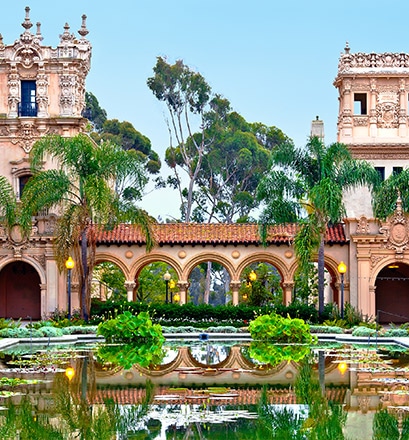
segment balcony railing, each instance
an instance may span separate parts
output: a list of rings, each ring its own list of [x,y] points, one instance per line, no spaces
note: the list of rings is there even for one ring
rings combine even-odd
[[[36,117],[38,108],[37,107],[37,103],[19,103],[18,110],[18,116],[21,117]]]

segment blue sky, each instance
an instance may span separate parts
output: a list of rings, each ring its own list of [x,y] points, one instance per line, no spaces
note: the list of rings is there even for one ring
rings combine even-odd
[[[332,0],[291,1],[259,0],[246,1],[240,0],[118,0],[114,1],[74,0],[59,2],[52,0],[16,0],[3,3],[0,18],[0,31],[6,44],[11,44],[24,30],[21,26],[25,16],[25,7],[30,6],[30,17],[33,24],[40,21],[44,44],[56,47],[66,21],[71,27],[71,32],[77,32],[81,25],[81,14],[87,14],[88,38],[93,45],[92,66],[87,81],[87,90],[93,93],[111,118],[130,121],[138,131],[151,139],[153,149],[162,157],[168,144],[168,134],[164,118],[165,110],[145,85],[158,56],[166,56],[170,62],[180,59],[204,76],[214,91],[229,99],[233,108],[250,122],[258,122],[279,127],[299,146],[304,145],[309,134],[311,122],[317,115],[324,120],[327,144],[336,141],[336,125],[338,109],[338,94],[332,83],[336,75],[339,56],[348,40],[352,52],[409,52],[408,29],[409,2],[402,0],[383,2],[372,0],[361,0],[336,2]],[[178,216],[179,200],[170,191],[150,192],[141,204],[155,217]]]

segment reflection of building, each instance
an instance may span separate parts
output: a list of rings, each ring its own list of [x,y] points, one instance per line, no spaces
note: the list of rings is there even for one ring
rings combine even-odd
[[[27,7],[21,37],[8,46],[0,39],[0,145],[1,153],[0,174],[8,177],[19,197],[30,174],[28,155],[33,144],[39,137],[50,133],[72,136],[82,131],[87,121],[81,116],[84,104],[85,80],[90,67],[91,46],[86,37],[88,33],[84,17],[77,37],[70,32],[69,25],[65,26],[56,48],[42,45],[43,38],[39,24],[34,32]],[[182,303],[186,301],[190,273],[199,264],[211,261],[221,264],[229,274],[232,303],[238,304],[242,272],[250,263],[265,262],[274,266],[280,276],[284,304],[292,300],[296,265],[293,247],[295,229],[292,224],[272,229],[268,247],[261,247],[256,225],[222,225],[165,224],[154,226],[158,245],[147,255],[140,233],[129,226],[122,225],[113,231],[98,236],[97,262],[110,261],[123,270],[128,298],[133,299],[140,272],[144,266],[156,261],[166,262],[177,274],[177,287]],[[340,276],[336,269],[342,259],[349,269],[345,275],[345,300],[369,316],[379,315],[381,321],[409,320],[409,260],[407,248],[409,241],[407,218],[398,205],[395,215],[381,226],[373,218],[369,203],[369,195],[363,190],[348,196],[348,216],[344,226],[338,225],[328,230],[325,255],[328,274],[328,299],[340,303]],[[409,54],[352,54],[348,46],[341,56],[335,84],[339,92],[338,140],[348,144],[354,156],[371,160],[385,177],[407,165],[409,158],[408,102],[409,88]],[[23,240],[17,228],[7,231],[0,226],[0,316],[17,318],[29,316],[37,319],[57,309],[67,309],[67,299],[64,274],[58,273],[52,245],[56,218],[52,213],[40,212],[33,222],[32,234],[28,240]],[[324,137],[323,122],[317,118],[312,125],[312,134]],[[72,288],[73,309],[78,307],[78,285],[74,282]],[[46,160],[44,166],[48,168],[56,165]]]

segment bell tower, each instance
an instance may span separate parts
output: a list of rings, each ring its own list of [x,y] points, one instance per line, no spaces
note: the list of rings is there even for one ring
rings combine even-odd
[[[409,165],[409,130],[408,107],[409,85],[409,54],[401,53],[351,53],[348,42],[339,60],[338,73],[334,83],[339,93],[339,111],[337,127],[338,131],[338,141],[347,145],[354,157],[370,161],[378,170],[383,178],[400,171],[404,167]]]
[[[31,32],[33,25],[30,19],[30,8],[26,7],[26,14],[22,26],[24,31],[13,44],[6,45],[0,33],[0,150],[2,159],[0,163],[0,174],[9,178],[17,195],[20,195],[22,185],[29,174],[28,154],[36,140],[47,134],[58,134],[64,136],[74,136],[84,129],[87,120],[82,116],[85,100],[85,79],[90,69],[91,45],[87,39],[86,15],[82,15],[82,23],[77,36],[70,32],[69,24],[65,24],[58,46],[54,48],[42,44],[41,23],[36,23],[36,33]]]

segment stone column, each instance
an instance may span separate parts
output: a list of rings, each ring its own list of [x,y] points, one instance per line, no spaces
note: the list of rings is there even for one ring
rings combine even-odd
[[[292,294],[294,286],[294,282],[284,282],[283,284],[282,282],[283,293],[283,297],[284,305],[288,306],[291,303],[292,299]]]
[[[41,317],[46,317],[50,312],[47,307],[47,284],[41,284],[41,282],[39,286],[40,288],[40,298],[41,304],[40,308],[41,312]]]
[[[135,286],[136,288],[136,284],[135,282],[131,280],[127,280],[124,284],[127,292],[127,301],[129,302],[134,301],[134,296],[133,294]]]
[[[187,300],[187,291],[189,286],[189,282],[185,281],[180,281],[180,279],[177,283],[179,289],[180,299],[180,305],[186,304]]]
[[[377,134],[377,118],[376,111],[377,97],[377,93],[376,86],[377,88],[377,83],[375,78],[372,78],[370,84],[370,106],[368,114],[369,114],[369,136],[374,138]]]
[[[407,135],[407,117],[408,113],[407,102],[407,93],[405,89],[405,79],[401,79],[400,82],[399,99],[400,97],[399,119],[399,136],[402,137],[406,137]]]
[[[230,284],[230,288],[232,292],[232,303],[234,306],[239,305],[239,289],[241,285],[241,282],[239,281],[231,281]]]

